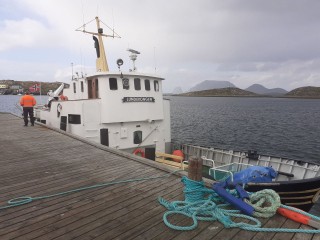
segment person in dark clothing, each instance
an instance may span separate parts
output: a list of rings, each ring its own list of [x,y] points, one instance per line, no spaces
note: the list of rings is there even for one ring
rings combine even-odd
[[[27,91],[23,97],[21,97],[20,102],[20,104],[23,108],[24,124],[25,122],[24,126],[28,126],[28,116],[29,114],[31,125],[32,126],[34,126],[34,121],[33,108],[36,104],[36,101],[34,97],[30,95],[28,91]]]

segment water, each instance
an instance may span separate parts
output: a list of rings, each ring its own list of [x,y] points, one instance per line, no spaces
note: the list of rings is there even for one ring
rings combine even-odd
[[[13,113],[17,115],[21,115],[22,113],[22,108],[21,108],[19,103],[20,99],[23,96],[15,95],[0,95],[0,112],[8,112]],[[36,98],[37,104],[45,104],[48,98],[49,97],[45,95],[43,96],[35,95],[34,97]]]
[[[258,153],[292,158],[307,161],[311,161],[320,163],[320,99],[314,99],[262,98],[204,97],[168,97],[171,101],[171,112],[172,140],[177,142],[195,144],[203,146],[245,151],[250,150],[256,150]]]

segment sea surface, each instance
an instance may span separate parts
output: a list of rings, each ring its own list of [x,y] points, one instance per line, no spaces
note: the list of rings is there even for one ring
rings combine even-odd
[[[261,154],[266,154],[274,156],[289,157],[289,158],[320,163],[320,99],[265,98],[225,97],[176,97],[170,96],[171,108],[171,118],[172,140],[177,142],[194,144],[202,146],[245,151],[250,150],[254,150]]]
[[[22,113],[22,108],[21,108],[19,103],[20,99],[23,96],[19,95],[0,95],[0,112],[6,112],[13,113],[20,116]],[[46,104],[47,102],[48,97],[47,95],[39,96],[41,95],[36,95],[34,96],[37,102],[37,104]]]

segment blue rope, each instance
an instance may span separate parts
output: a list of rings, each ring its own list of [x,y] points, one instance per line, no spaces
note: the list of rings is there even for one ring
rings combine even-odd
[[[182,177],[182,181],[185,186],[184,190],[185,196],[185,201],[173,201],[171,203],[160,197],[158,199],[159,203],[168,209],[163,216],[164,223],[170,228],[175,230],[186,231],[195,229],[198,225],[198,220],[207,221],[215,221],[217,220],[223,224],[226,228],[232,228],[237,227],[244,230],[266,232],[276,232],[299,233],[308,233],[312,234],[316,233],[320,233],[320,230],[310,229],[299,229],[277,228],[261,228],[261,222],[257,219],[253,217],[242,214],[241,215],[239,210],[235,210],[225,209],[225,207],[229,207],[229,204],[216,204],[223,200],[212,190],[205,187],[202,181],[199,182],[191,180],[186,177]],[[193,223],[188,226],[180,226],[170,223],[169,216],[174,214],[185,216],[192,219]],[[283,205],[280,206],[293,210],[320,221],[320,218],[296,209]],[[236,222],[232,221],[231,217],[243,218],[251,221],[255,224],[251,224],[243,222]],[[204,198],[206,195],[207,199]]]
[[[176,170],[178,171],[171,172],[171,173],[156,177],[150,177],[133,179],[111,182],[107,182],[99,184],[73,189],[68,191],[60,192],[54,194],[42,196],[35,197],[25,196],[19,197],[9,200],[5,206],[0,206],[0,210],[1,210],[14,207],[19,206],[30,203],[34,201],[60,196],[91,189],[104,187],[119,184],[142,181],[159,179],[160,178],[166,178],[182,170]]]

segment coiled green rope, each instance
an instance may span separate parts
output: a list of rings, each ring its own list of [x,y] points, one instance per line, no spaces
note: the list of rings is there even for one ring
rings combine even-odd
[[[237,227],[244,230],[254,231],[269,232],[307,233],[313,234],[316,233],[320,233],[320,230],[310,229],[267,228],[261,228],[261,222],[256,218],[241,214],[239,210],[235,210],[225,209],[226,206],[231,206],[228,204],[215,204],[221,202],[221,198],[212,190],[205,188],[204,183],[191,180],[183,176],[181,181],[185,184],[185,201],[174,201],[170,203],[162,198],[158,198],[159,203],[168,209],[163,216],[164,223],[169,227],[175,230],[192,230],[196,228],[199,220],[208,221],[213,221],[217,220],[223,224],[227,228]],[[272,190],[269,189],[251,194],[250,199],[250,203],[256,210],[254,214],[255,216],[264,217],[270,217],[274,215],[279,206],[287,208],[296,211],[296,209],[280,204],[280,197]],[[179,226],[171,224],[168,219],[171,214],[178,214],[183,215],[192,219],[193,224],[189,226]],[[248,219],[256,224],[250,224],[242,222],[238,223],[232,221],[232,217]],[[317,220],[320,220],[320,218],[299,210],[297,212],[304,214]],[[266,203],[272,204],[264,209],[263,208]],[[207,195],[207,199],[203,198]]]
[[[265,218],[269,218],[275,215],[277,210],[280,206],[281,205],[280,196],[273,190],[269,189],[266,189],[250,194],[250,200],[245,200],[245,202],[249,204],[255,209],[254,216],[257,217]]]

